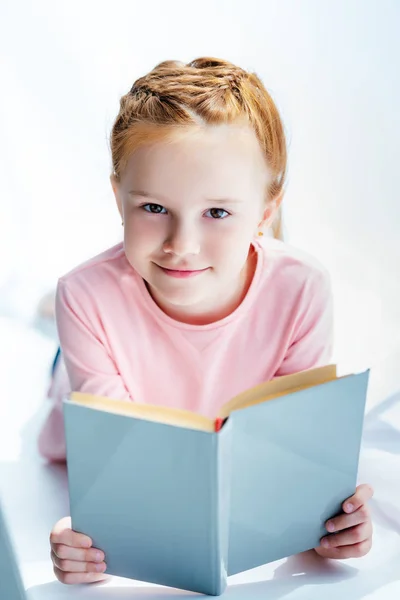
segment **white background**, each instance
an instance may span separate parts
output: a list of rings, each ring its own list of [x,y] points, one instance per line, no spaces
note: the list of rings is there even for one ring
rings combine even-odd
[[[400,2],[393,0],[302,0],[156,1],[75,1],[2,1],[0,16],[1,78],[0,110],[1,128],[0,165],[0,315],[9,323],[30,323],[41,295],[56,285],[57,277],[80,262],[120,241],[122,230],[109,183],[110,161],[108,137],[121,97],[136,79],[162,60],[174,58],[187,61],[202,55],[220,56],[258,73],[276,100],[287,128],[289,148],[289,184],[284,206],[287,241],[315,255],[332,273],[336,311],[336,357],[343,369],[376,364],[400,346],[400,252],[399,229],[400,49]],[[5,355],[16,338],[9,326],[1,337]]]

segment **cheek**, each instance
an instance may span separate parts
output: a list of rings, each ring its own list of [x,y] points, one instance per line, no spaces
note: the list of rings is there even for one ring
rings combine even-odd
[[[229,263],[232,265],[238,265],[242,266],[247,257],[251,242],[254,238],[254,229],[250,223],[246,223],[245,220],[232,221],[220,227],[214,226],[212,235],[205,236],[205,242],[203,247],[213,254],[213,256],[217,258],[219,263]]]
[[[158,248],[162,239],[165,227],[160,219],[141,218],[133,215],[132,217],[128,219],[125,225],[125,244],[130,253],[137,255],[152,251]]]

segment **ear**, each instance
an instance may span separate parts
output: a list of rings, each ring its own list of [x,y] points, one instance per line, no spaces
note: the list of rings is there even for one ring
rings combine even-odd
[[[271,226],[280,207],[283,197],[283,191],[281,191],[280,194],[268,202],[264,210],[263,214],[262,219],[259,225],[260,228],[266,227],[267,228]]]
[[[114,173],[110,177],[110,179],[111,185],[113,190],[117,205],[118,210],[120,214],[122,222],[124,220],[123,213],[123,207],[121,194],[120,185]]]

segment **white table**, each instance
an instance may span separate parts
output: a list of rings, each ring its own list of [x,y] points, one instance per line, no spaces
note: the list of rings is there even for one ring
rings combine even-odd
[[[55,346],[37,333],[9,323],[0,323],[0,333],[11,333],[21,361],[29,359],[28,373],[24,368],[24,377],[18,376],[18,365],[11,356],[7,372],[9,380],[7,404],[2,401],[0,415],[0,489],[27,594],[28,600],[88,599],[115,600],[125,599],[146,600],[168,600],[197,596],[193,594],[112,577],[107,583],[87,586],[64,586],[55,580],[49,556],[48,536],[52,526],[60,518],[68,514],[67,481],[65,467],[58,465],[46,465],[38,456],[36,450],[37,431],[47,408],[40,395],[46,384],[47,368]],[[372,504],[375,532],[373,550],[363,559],[342,561],[325,561],[311,552],[277,562],[231,578],[224,598],[254,600],[326,600],[339,598],[343,600],[393,600],[400,597],[400,353],[372,371],[360,468],[360,480],[374,484],[376,493]],[[9,349],[0,359],[5,363],[9,354]]]

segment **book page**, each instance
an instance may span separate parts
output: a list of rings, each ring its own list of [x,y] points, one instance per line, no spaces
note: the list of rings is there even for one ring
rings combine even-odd
[[[329,365],[285,376],[280,377],[259,385],[244,392],[235,397],[223,406],[218,416],[222,418],[227,418],[232,411],[244,408],[296,391],[331,381],[337,378],[337,372],[336,365]]]
[[[70,397],[69,401],[78,404],[94,409],[121,415],[182,427],[212,432],[215,426],[213,420],[198,414],[189,411],[156,405],[142,404],[128,401],[116,400],[110,398],[77,392],[73,392]]]

